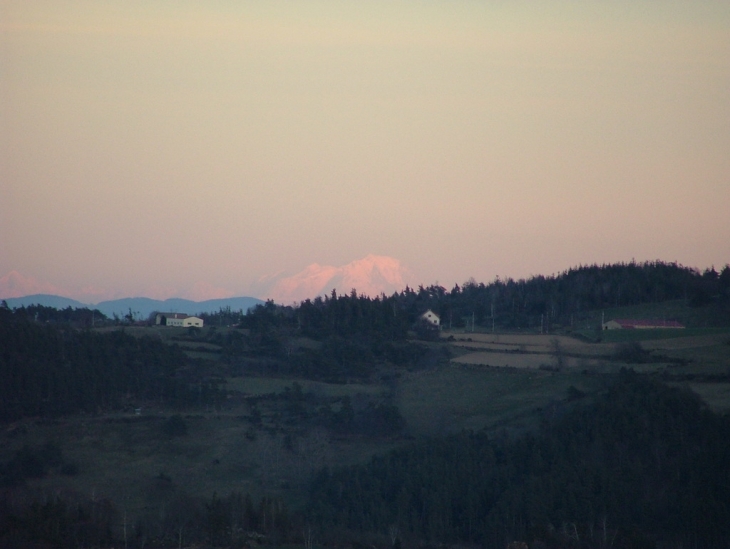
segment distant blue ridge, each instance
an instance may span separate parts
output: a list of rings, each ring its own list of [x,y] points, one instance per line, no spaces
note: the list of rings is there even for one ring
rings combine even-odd
[[[5,298],[4,300],[11,309],[32,305],[40,305],[60,309],[64,309],[68,307],[75,308],[84,308],[86,307],[93,308],[93,306],[68,298],[60,296],[44,294],[36,294],[17,298]]]
[[[129,313],[130,309],[136,319],[145,320],[152,312],[175,312],[191,314],[210,313],[218,312],[222,308],[230,308],[232,312],[241,311],[246,312],[250,308],[263,303],[260,299],[249,297],[237,297],[209,300],[198,302],[180,298],[173,298],[162,301],[144,297],[126,298],[101,302],[95,305],[82,303],[76,300],[60,296],[43,294],[37,294],[18,298],[6,298],[5,300],[10,308],[16,308],[33,305],[38,305],[62,309],[69,307],[97,309],[109,318],[115,314],[120,317]]]

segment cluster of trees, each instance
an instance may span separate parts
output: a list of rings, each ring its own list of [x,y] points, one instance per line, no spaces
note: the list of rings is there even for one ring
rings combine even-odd
[[[83,547],[95,547],[162,548],[200,546],[241,548],[261,543],[301,543],[307,532],[298,515],[293,515],[281,500],[265,497],[256,502],[247,494],[233,492],[224,497],[196,498],[180,492],[164,508],[134,520],[129,519],[123,510],[107,499],[88,500],[73,494],[57,495],[34,501],[27,505],[15,503],[6,498],[0,499],[0,547],[52,547],[60,549]]]
[[[369,464],[331,471],[324,470],[312,481],[309,508],[312,521],[327,531],[363,535],[377,533],[383,535],[395,526],[404,539],[459,543],[479,543],[486,547],[502,548],[513,540],[542,543],[544,547],[714,547],[726,545],[730,535],[730,418],[714,415],[690,392],[662,385],[625,370],[614,385],[593,404],[577,403],[559,419],[543,425],[539,433],[514,438],[468,433],[421,442],[411,447],[373,458]]]
[[[0,487],[11,487],[24,483],[27,479],[42,478],[51,470],[66,475],[74,475],[78,473],[78,466],[74,463],[66,460],[60,447],[51,441],[37,447],[26,445],[15,452],[11,459],[6,462],[0,462]]]
[[[249,310],[242,319],[240,326],[258,333],[265,333],[275,329],[293,332],[319,340],[335,337],[348,338],[354,336],[388,340],[400,340],[405,339],[414,319],[401,302],[401,295],[396,293],[389,297],[384,295],[374,298],[357,294],[354,289],[349,295],[338,295],[334,289],[330,295],[301,302],[297,307],[275,305],[272,301],[268,301]]]
[[[335,382],[370,379],[379,372],[390,367],[416,367],[433,359],[434,351],[406,339],[406,326],[395,336],[389,328],[379,333],[380,322],[370,317],[357,316],[348,319],[352,310],[380,307],[380,300],[361,296],[347,296],[315,300],[311,306],[319,309],[316,316],[332,315],[328,326],[340,326],[340,328],[314,329],[296,319],[302,310],[289,307],[279,307],[270,302],[250,310],[241,323],[245,329],[222,333],[214,332],[207,335],[208,341],[221,346],[221,358],[233,375],[294,375],[298,377]],[[310,344],[300,342],[302,336],[310,338]],[[358,317],[363,324],[359,327],[353,320]],[[306,302],[301,306],[306,310],[309,306]]]
[[[730,266],[725,266],[719,274],[712,268],[703,272],[674,263],[652,262],[581,266],[553,276],[534,276],[523,280],[497,279],[487,284],[470,281],[449,291],[439,286],[419,288],[418,292],[405,292],[400,296],[409,304],[415,304],[419,310],[430,308],[441,316],[443,324],[457,326],[473,321],[478,325],[491,325],[493,320],[497,328],[508,329],[539,326],[542,321],[569,327],[572,317],[576,320],[589,311],[605,308],[682,299],[695,306],[717,303],[726,313],[730,308]]]
[[[113,504],[107,499],[90,500],[76,497],[63,497],[57,496],[35,500],[28,504],[13,501],[6,497],[0,498],[0,547],[52,547],[60,549],[70,549],[80,547],[114,547],[117,514]]]
[[[14,420],[26,416],[53,416],[77,412],[95,413],[124,406],[125,401],[151,401],[177,407],[218,402],[223,398],[219,380],[205,376],[205,369],[197,367],[179,348],[151,338],[135,338],[120,330],[103,333],[86,330],[77,330],[62,324],[41,324],[27,320],[24,315],[0,309],[0,421]]]
[[[96,309],[67,307],[62,309],[40,305],[31,305],[15,308],[11,313],[17,318],[23,318],[37,322],[44,323],[60,323],[65,324],[79,328],[90,328],[107,324],[110,320],[102,313]],[[5,301],[0,307],[7,314],[10,312]]]
[[[244,315],[241,310],[232,310],[230,306],[218,308],[220,309],[215,312],[208,312],[198,313],[195,315],[203,320],[205,326],[230,326],[237,325],[241,320]],[[150,324],[154,324],[156,313],[152,313],[148,320]]]

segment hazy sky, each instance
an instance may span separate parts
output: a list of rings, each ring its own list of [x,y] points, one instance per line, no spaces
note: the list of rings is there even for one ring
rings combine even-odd
[[[123,295],[166,297],[198,285],[214,293],[246,294],[256,278],[281,271],[297,272],[310,263],[341,265],[371,253],[396,257],[428,284],[554,273],[579,264],[659,259],[702,268],[730,262],[730,1],[673,2],[669,0],[520,2],[492,1],[228,1],[0,0],[0,276],[13,271],[64,287],[93,287]]]

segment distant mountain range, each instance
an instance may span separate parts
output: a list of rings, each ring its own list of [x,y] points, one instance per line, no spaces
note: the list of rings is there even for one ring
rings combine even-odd
[[[382,293],[389,295],[402,290],[408,285],[412,286],[416,283],[414,274],[393,257],[370,255],[340,267],[312,264],[300,272],[290,276],[279,275],[260,280],[257,294],[265,296],[279,303],[288,304],[330,293],[334,288],[339,294],[348,293],[354,288],[360,294],[376,297]]]
[[[401,291],[408,285],[414,288],[418,283],[413,273],[395,258],[371,254],[342,266],[312,264],[295,274],[281,272],[261,279],[250,289],[251,294],[274,300],[281,304],[290,304],[328,294],[334,289],[339,294],[349,294],[353,288],[361,295],[375,297],[383,293],[389,295]],[[25,277],[15,270],[0,278],[0,293],[11,308],[35,304],[57,308],[95,308],[110,317],[114,315],[123,316],[131,310],[135,317],[144,319],[153,311],[196,313],[210,313],[229,306],[233,311],[246,310],[263,301],[253,297],[241,297],[221,298],[198,301],[180,298],[161,300],[143,297],[99,300],[110,297],[109,292],[85,288],[81,291],[74,292],[31,277]],[[198,295],[216,297],[216,293],[204,288]],[[67,298],[62,295],[73,295],[79,299]],[[195,293],[188,295],[195,298]]]
[[[229,308],[233,311],[245,311],[264,301],[251,297],[237,297],[207,300],[198,302],[179,298],[173,298],[162,301],[143,297],[133,298],[126,298],[101,302],[95,305],[83,303],[76,300],[55,295],[37,294],[23,297],[4,299],[10,308],[34,305],[39,305],[63,309],[68,307],[75,308],[87,308],[96,309],[109,317],[126,315],[131,310],[136,319],[145,319],[153,312],[176,312],[193,314],[218,312],[221,308]]]

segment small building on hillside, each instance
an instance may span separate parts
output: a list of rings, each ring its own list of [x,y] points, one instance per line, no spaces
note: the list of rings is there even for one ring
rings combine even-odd
[[[420,314],[419,320],[427,323],[430,325],[438,328],[440,324],[440,320],[439,316],[429,309],[421,315]]]
[[[197,327],[202,328],[204,323],[203,319],[195,316],[189,316],[183,320],[183,327]]]
[[[602,330],[625,329],[683,329],[686,327],[675,320],[632,319],[615,319],[602,323]]]
[[[155,317],[155,324],[158,325],[182,327],[203,327],[204,322],[201,318],[186,314],[187,313],[157,313]]]

